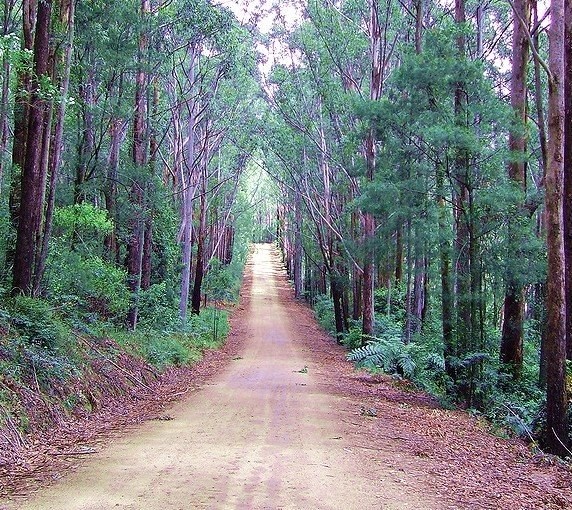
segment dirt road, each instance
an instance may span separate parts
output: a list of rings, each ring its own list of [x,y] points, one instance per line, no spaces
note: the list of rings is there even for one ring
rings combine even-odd
[[[355,405],[328,388],[328,367],[313,356],[310,344],[315,327],[292,314],[292,299],[276,256],[268,245],[256,246],[249,270],[253,273],[244,289],[239,320],[233,321],[234,333],[245,336],[240,356],[205,386],[169,411],[169,419],[149,422],[88,459],[79,470],[25,502],[6,508],[67,510],[124,509],[165,510],[172,509],[308,509],[421,509],[441,508],[440,504],[422,491],[424,475],[388,466],[384,459],[355,444],[368,439],[356,437],[356,421],[369,419],[356,413]]]

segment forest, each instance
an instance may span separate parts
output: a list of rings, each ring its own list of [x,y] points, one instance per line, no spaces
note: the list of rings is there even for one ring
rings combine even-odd
[[[348,358],[360,365],[407,379],[448,406],[458,406],[557,455],[570,456],[569,402],[572,376],[572,244],[572,3],[562,0],[315,0],[251,4],[196,0],[4,0],[2,12],[0,122],[0,427],[26,432],[30,424],[22,403],[25,385],[68,411],[92,404],[65,386],[86,368],[80,349],[108,336],[159,369],[188,363],[225,333],[227,310],[238,297],[244,265],[252,242],[274,242],[279,247],[296,297],[311,304],[321,325],[348,349]]]

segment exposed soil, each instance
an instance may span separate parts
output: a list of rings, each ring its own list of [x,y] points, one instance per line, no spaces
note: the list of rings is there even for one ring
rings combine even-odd
[[[294,300],[276,255],[268,245],[258,245],[248,267],[239,308],[232,314],[230,340],[222,351],[209,354],[196,370],[172,373],[155,386],[152,396],[121,411],[117,406],[75,424],[72,431],[60,430],[56,435],[40,437],[22,453],[22,458],[12,471],[2,473],[6,498],[0,501],[0,509],[293,509],[541,509],[572,508],[572,475],[566,467],[547,457],[533,455],[522,441],[507,441],[490,435],[480,423],[462,412],[441,410],[431,398],[405,388],[398,388],[389,378],[358,372],[345,359],[343,350],[318,328],[310,309]],[[36,492],[37,485],[62,478]]]

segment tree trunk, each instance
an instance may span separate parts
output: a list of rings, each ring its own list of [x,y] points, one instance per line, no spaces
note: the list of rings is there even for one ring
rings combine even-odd
[[[303,296],[302,265],[303,250],[302,241],[302,224],[303,220],[302,211],[302,201],[299,192],[296,192],[295,203],[295,214],[294,237],[294,262],[293,273],[295,296],[298,300]]]
[[[547,415],[545,445],[546,449],[551,453],[563,456],[567,455],[566,446],[568,442],[566,380],[565,360],[566,356],[566,304],[564,272],[565,268],[564,253],[563,226],[564,123],[564,0],[551,0],[551,23],[549,31],[549,65],[552,77],[549,82],[548,145],[548,161],[545,186],[548,267],[547,290],[547,333],[545,349],[547,367],[546,410]]]
[[[31,76],[25,69],[18,73],[16,92],[14,104],[12,160],[9,201],[10,222],[16,233],[18,229],[21,199],[22,174],[26,155],[27,130],[29,121],[30,103],[29,99],[32,92],[32,85]],[[34,44],[34,33],[37,14],[37,0],[22,0],[22,9],[23,39],[22,49],[33,52]],[[9,243],[6,254],[6,267],[10,269],[15,260],[15,251],[14,244]]]
[[[473,318],[472,314],[473,302],[471,273],[472,247],[471,230],[472,226],[471,193],[469,158],[466,147],[461,146],[455,148],[455,178],[458,188],[454,192],[453,197],[456,227],[455,236],[456,278],[456,288],[458,308],[457,313],[457,355],[462,358],[473,349]],[[455,110],[455,123],[458,130],[467,130],[468,114],[467,96],[463,80],[460,76],[455,88],[454,106]],[[455,0],[455,22],[462,25],[466,22],[465,9],[465,0]],[[457,38],[457,44],[458,58],[462,59],[466,58],[466,36],[461,33]],[[461,389],[470,406],[471,392],[468,387]]]
[[[454,337],[454,307],[453,288],[451,278],[451,249],[448,228],[449,223],[445,199],[444,183],[445,171],[443,164],[438,163],[436,170],[436,186],[438,217],[439,243],[440,274],[441,290],[441,318],[445,364],[447,373],[454,381],[456,378],[456,370],[452,362],[452,358],[456,356],[457,352]]]
[[[572,4],[567,1],[565,9],[565,76],[564,81],[565,115],[564,152],[564,232],[566,291],[566,330],[569,334],[567,338],[567,359],[572,361]]]
[[[79,92],[81,99],[81,121],[82,125],[81,132],[81,137],[78,149],[78,156],[74,186],[74,203],[81,203],[85,201],[86,197],[85,183],[89,170],[89,166],[92,158],[95,145],[94,115],[95,101],[95,92],[96,84],[93,45],[88,43],[86,54],[87,68],[83,83],[81,83]]]
[[[374,333],[374,296],[375,262],[373,242],[375,237],[375,218],[371,212],[363,211],[363,228],[365,256],[363,267],[363,313],[362,330],[363,342],[367,341]],[[370,99],[375,101],[380,99],[382,93],[385,64],[382,52],[383,30],[379,19],[378,4],[377,0],[370,0],[370,10],[369,27],[371,67]],[[370,183],[374,181],[376,162],[376,142],[373,127],[368,132],[364,145],[366,168],[366,182]]]
[[[113,220],[113,231],[106,235],[104,243],[107,260],[118,262],[119,256],[119,246],[117,240],[117,200],[118,190],[117,186],[121,146],[126,135],[126,124],[121,118],[112,118],[110,122],[110,143],[109,152],[107,160],[107,169],[106,182],[104,188],[105,205],[109,218]]]
[[[5,52],[2,61],[2,85],[0,95],[0,187],[3,187],[7,159],[6,154],[8,148],[9,132],[9,115],[10,85],[12,70],[8,52]],[[14,7],[14,0],[6,0],[4,7],[2,25],[2,37],[6,36],[12,29],[11,19]]]
[[[402,281],[403,277],[403,268],[404,252],[403,233],[403,229],[401,225],[399,225],[396,231],[395,236],[395,275],[395,283],[399,285]]]
[[[154,206],[147,201],[147,213],[145,219],[145,229],[143,250],[142,257],[142,267],[141,286],[142,290],[148,290],[151,285],[153,265],[153,252],[154,248],[153,237],[153,215],[151,210]],[[149,142],[149,166],[151,177],[146,187],[147,191],[146,196],[153,195],[155,169],[159,143],[156,134],[153,129],[147,129],[150,131]],[[158,114],[159,96],[159,91],[156,76],[152,84],[152,107],[151,118],[157,118]]]
[[[192,295],[191,306],[192,314],[197,315],[200,313],[201,298],[202,285],[205,269],[205,250],[206,228],[207,204],[207,185],[206,181],[207,177],[207,170],[205,166],[203,170],[201,190],[199,218],[199,225],[196,233],[197,237],[197,248],[195,268],[195,275]]]
[[[182,280],[179,307],[180,316],[182,323],[186,323],[188,310],[192,264],[192,245],[193,239],[192,232],[193,200],[196,192],[195,161],[195,150],[196,136],[195,132],[196,116],[194,98],[191,94],[186,106],[188,111],[187,136],[187,149],[184,153],[180,166],[180,172],[181,176],[180,183],[182,189],[181,224],[182,266],[181,276]],[[189,57],[190,61],[188,75],[188,85],[191,91],[195,89],[196,66],[196,49],[192,46]]]
[[[61,72],[60,101],[57,111],[53,139],[48,163],[49,183],[49,190],[46,207],[41,244],[36,263],[33,295],[39,295],[46,267],[51,236],[56,194],[56,187],[62,159],[64,127],[69,88],[75,29],[75,1],[69,1],[60,3],[59,10],[60,22],[67,30],[66,42],[63,59],[63,68]]]
[[[131,216],[129,223],[129,234],[127,250],[126,266],[128,277],[128,285],[132,295],[132,301],[127,318],[127,324],[130,330],[135,330],[138,322],[138,296],[141,286],[143,250],[145,230],[144,209],[145,205],[144,188],[141,175],[148,161],[147,111],[148,113],[147,89],[149,81],[148,75],[144,68],[146,56],[148,49],[148,36],[143,32],[139,35],[138,68],[136,73],[135,94],[135,108],[133,116],[133,144],[132,157],[137,174],[133,181],[130,194]],[[140,14],[142,21],[146,19],[151,10],[150,5],[150,0],[141,0]]]
[[[46,0],[39,3],[36,24],[34,47],[34,77],[32,81],[32,91],[28,113],[28,123],[26,141],[26,151],[21,183],[22,199],[19,210],[18,227],[13,272],[13,294],[23,293],[29,295],[32,291],[33,274],[35,263],[36,245],[41,226],[43,208],[45,177],[42,173],[42,151],[44,138],[49,136],[49,127],[46,123],[49,104],[41,95],[39,80],[48,74],[49,66],[49,46],[52,0]]]
[[[340,281],[340,278],[335,269],[330,274],[330,283],[331,295],[333,300],[335,325],[336,331],[336,339],[339,344],[341,341],[345,332],[343,308],[343,286]]]
[[[511,105],[517,120],[517,126],[509,134],[509,148],[512,160],[508,167],[509,178],[522,193],[523,201],[526,190],[526,170],[525,157],[527,142],[527,72],[529,53],[529,42],[528,35],[531,13],[529,0],[518,0],[513,3],[515,11],[513,25],[511,91]],[[526,219],[522,206],[516,217],[512,214],[508,217],[508,241],[506,287],[504,303],[504,317],[500,353],[500,361],[509,366],[514,379],[520,378],[523,361],[524,309],[524,293],[523,284],[518,277],[519,251],[523,240],[520,232]],[[524,27],[522,21],[526,23]]]

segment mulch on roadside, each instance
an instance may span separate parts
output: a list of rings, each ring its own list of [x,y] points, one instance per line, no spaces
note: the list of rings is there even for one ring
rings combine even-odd
[[[518,439],[503,439],[488,432],[486,424],[462,411],[442,409],[434,398],[413,388],[405,382],[400,383],[385,375],[372,375],[364,371],[358,371],[345,357],[347,351],[321,330],[315,320],[312,310],[303,303],[294,301],[288,283],[285,278],[281,290],[296,321],[300,338],[305,343],[313,361],[324,369],[330,390],[347,399],[352,423],[356,428],[363,445],[372,455],[381,452],[393,459],[395,468],[403,471],[422,472],[429,492],[437,495],[451,509],[496,509],[511,510],[572,509],[572,467],[559,459],[533,452],[526,443]]]
[[[231,331],[225,345],[217,350],[207,350],[200,361],[192,366],[171,368],[154,378],[148,379],[142,384],[125,384],[118,379],[118,391],[98,399],[96,412],[59,418],[57,427],[23,437],[24,443],[19,439],[5,442],[0,465],[0,499],[22,497],[61,478],[66,472],[75,468],[89,455],[107,447],[113,438],[126,433],[132,428],[150,419],[169,419],[168,408],[188,394],[198,389],[215,374],[228,364],[239,351],[242,337],[240,324],[249,293],[245,291],[251,283],[251,272],[248,266],[245,273],[242,292],[245,296],[232,312],[230,319]],[[116,366],[115,377],[121,372],[129,372],[130,366]],[[134,379],[130,373],[124,373],[124,377]],[[124,360],[127,364],[133,360]]]
[[[395,468],[403,471],[422,472],[427,491],[438,496],[446,509],[490,509],[523,510],[572,508],[572,474],[570,467],[553,458],[533,453],[523,441],[502,439],[487,432],[485,425],[464,412],[441,409],[432,397],[407,387],[401,388],[389,377],[358,371],[345,358],[346,351],[318,327],[310,307],[293,299],[291,287],[284,276],[280,290],[282,298],[295,321],[300,341],[304,343],[311,359],[326,375],[329,389],[347,401],[348,416],[355,429],[355,436],[370,455],[390,460]],[[0,466],[0,497],[25,495],[42,485],[52,482],[74,467],[92,452],[107,447],[112,438],[149,419],[168,419],[168,406],[200,387],[239,353],[244,331],[241,320],[247,310],[251,271],[246,268],[242,300],[231,315],[231,334],[222,350],[206,352],[202,361],[192,367],[172,369],[160,376],[149,391],[140,388],[132,395],[112,398],[103,404],[98,412],[66,423],[49,432],[30,437],[26,448],[22,449],[11,464]]]

